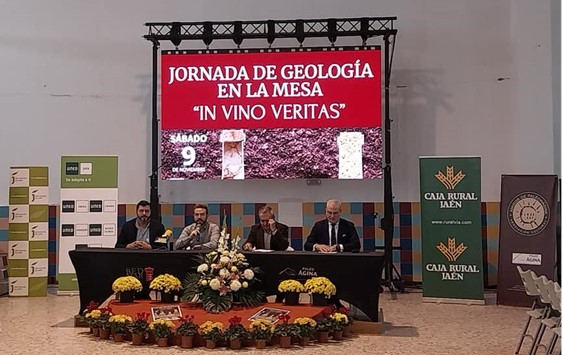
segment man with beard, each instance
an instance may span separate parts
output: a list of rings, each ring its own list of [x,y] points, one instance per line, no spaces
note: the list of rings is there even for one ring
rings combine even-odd
[[[143,249],[154,249],[158,247],[155,243],[155,239],[165,233],[165,229],[162,223],[151,219],[151,207],[149,202],[145,200],[142,200],[136,204],[136,218],[128,221],[124,224],[117,239],[116,248]]]
[[[191,250],[196,249],[216,249],[220,238],[220,233],[219,226],[208,221],[208,206],[201,204],[196,204],[193,211],[194,223],[191,224],[185,227],[176,241],[174,245],[174,250],[183,250],[187,249]]]

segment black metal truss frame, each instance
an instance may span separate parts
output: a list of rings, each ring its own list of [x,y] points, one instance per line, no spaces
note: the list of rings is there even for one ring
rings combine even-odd
[[[384,217],[380,227],[384,230],[385,248],[385,274],[384,283],[395,297],[395,290],[403,290],[402,286],[396,287],[392,276],[394,271],[392,254],[393,250],[394,217],[391,166],[391,154],[390,99],[389,94],[391,71],[396,36],[398,31],[395,27],[396,17],[362,17],[360,18],[340,18],[281,20],[206,22],[154,22],[144,23],[149,32],[142,37],[152,43],[153,68],[152,77],[152,167],[150,197],[153,214],[156,218],[160,218],[160,207],[158,189],[159,151],[158,95],[158,54],[161,41],[170,41],[177,49],[183,41],[202,41],[207,51],[214,40],[232,40],[239,47],[245,39],[265,39],[270,49],[277,38],[296,38],[301,48],[306,38],[317,38],[326,37],[333,46],[339,37],[361,37],[363,47],[369,38],[382,36],[384,41],[384,208]],[[397,271],[398,281],[403,281]]]
[[[245,39],[266,39],[270,47],[276,38],[295,38],[301,45],[306,38],[327,37],[332,44],[339,37],[360,36],[365,44],[369,37],[396,35],[397,31],[394,26],[395,17],[362,17],[364,18],[328,19],[269,20],[263,21],[191,22],[151,22],[144,25],[148,27],[148,33],[142,37],[152,42],[171,41],[177,48],[183,40],[202,40],[207,47],[215,40],[226,39],[231,39],[239,46]]]

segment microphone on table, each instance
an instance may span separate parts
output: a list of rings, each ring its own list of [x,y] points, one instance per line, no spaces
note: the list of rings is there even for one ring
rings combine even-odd
[[[168,241],[171,237],[173,234],[172,230],[168,229],[167,229],[162,236],[156,238],[154,242],[154,244],[159,246],[158,249],[168,249]]]
[[[182,240],[182,242],[175,247],[175,250],[192,249],[196,240],[196,236],[198,236],[201,232],[201,228],[202,224],[201,222],[197,222],[195,227],[192,231],[187,237],[186,239]]]

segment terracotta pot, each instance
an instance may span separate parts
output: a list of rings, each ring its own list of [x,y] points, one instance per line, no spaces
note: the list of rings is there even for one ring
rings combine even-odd
[[[241,339],[231,339],[229,343],[229,347],[232,349],[236,350],[237,349],[241,349],[242,343],[241,344]]]
[[[111,332],[109,328],[105,329],[106,328],[100,328],[100,339],[104,339],[105,340],[109,339],[110,337]]]
[[[317,339],[319,343],[328,343],[329,333],[328,331],[318,331],[317,334]]]
[[[303,347],[308,346],[310,345],[310,341],[309,337],[301,337],[299,341],[299,345]]]
[[[312,296],[312,302],[313,306],[327,306],[327,299],[324,294],[317,293],[313,293]]]
[[[125,337],[125,334],[121,333],[117,333],[113,335],[114,337],[114,341],[117,342],[123,342]]]
[[[140,334],[134,333],[132,335],[132,345],[142,345],[144,337],[144,334]]]
[[[89,333],[93,333],[93,329],[91,325],[89,328]]]
[[[181,336],[181,345],[180,343],[181,348],[193,348],[193,343],[194,337],[192,336]]]
[[[120,303],[133,303],[135,291],[131,290],[132,291],[124,291],[119,293],[119,297]]]
[[[289,348],[291,345],[291,337],[289,336],[280,336],[279,340],[279,344],[280,348]]]
[[[265,349],[266,345],[266,340],[261,339],[257,339],[256,341],[255,339],[255,345],[256,349]]]
[[[334,340],[338,340],[338,341],[342,340],[342,334],[343,334],[342,330],[338,331],[334,331],[332,337]]]
[[[95,337],[99,337],[100,335],[100,328],[94,327],[93,329],[92,327],[92,332]]]
[[[157,337],[156,342],[159,347],[167,347],[168,345],[168,338],[166,337],[162,338],[158,338]]]
[[[343,328],[343,336],[346,337],[351,337],[352,335],[351,327],[349,325]]]
[[[299,303],[299,301],[300,293],[296,292],[285,292],[284,294],[285,300],[285,304],[288,305],[298,305]]]
[[[206,339],[205,343],[205,347],[209,349],[215,349],[216,347],[216,341],[212,340]]]

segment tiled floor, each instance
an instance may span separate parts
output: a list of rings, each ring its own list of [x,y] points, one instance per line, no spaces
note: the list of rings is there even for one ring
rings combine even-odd
[[[381,294],[380,302],[385,317],[387,332],[383,335],[361,335],[343,342],[325,345],[302,348],[296,346],[291,350],[303,354],[313,354],[322,351],[323,355],[340,354],[428,354],[436,355],[447,354],[469,355],[474,354],[513,354],[518,337],[525,320],[525,309],[521,308],[491,305],[479,306],[422,303],[422,296],[418,290],[413,290],[407,294],[398,294],[398,300],[391,300],[390,294],[386,293]],[[71,319],[78,310],[78,297],[49,295],[45,298],[0,298],[0,354],[107,354],[111,353],[160,354],[208,354],[212,351],[223,353],[230,350],[224,349],[208,350],[201,348],[186,351],[177,347],[159,348],[155,345],[151,346],[134,347],[128,344],[115,344],[109,341],[98,340],[85,334],[85,328],[73,328]],[[285,349],[269,348],[268,354],[289,354]],[[260,349],[245,349],[239,352],[249,355],[262,353]],[[524,351],[528,351],[529,343],[525,343]]]

